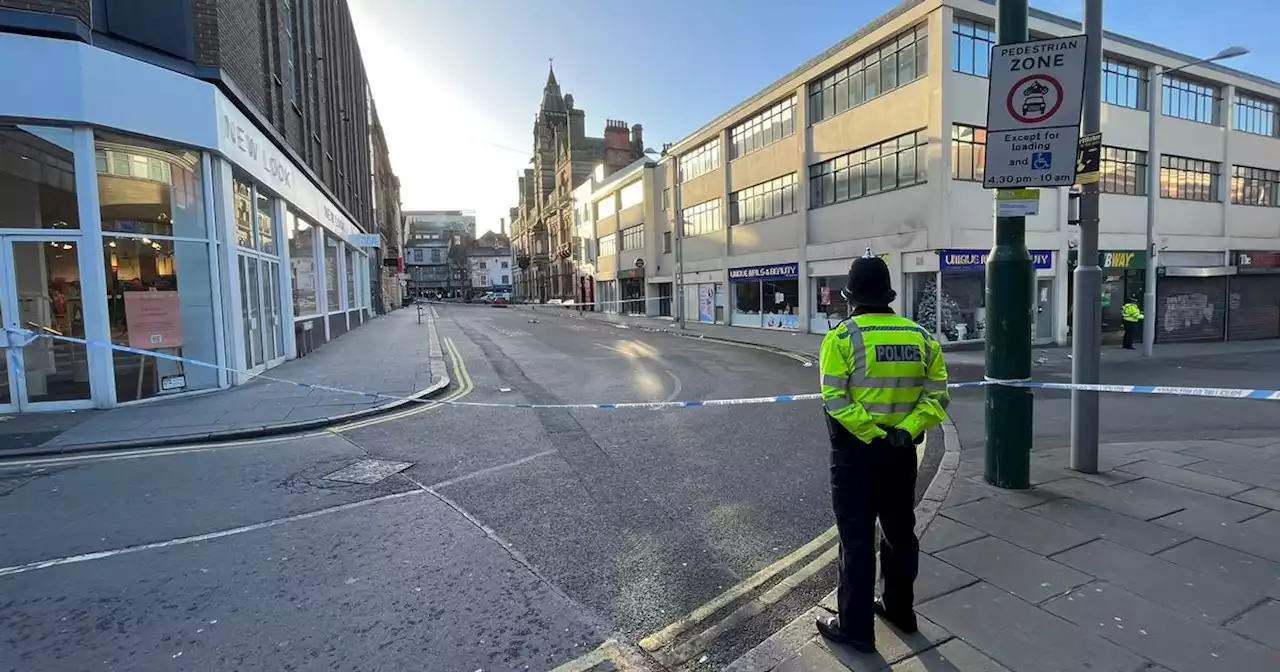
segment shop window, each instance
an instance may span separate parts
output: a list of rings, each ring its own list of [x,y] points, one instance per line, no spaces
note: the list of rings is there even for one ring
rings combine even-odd
[[[815,286],[814,299],[814,319],[824,320],[828,323],[827,328],[833,328],[838,323],[848,317],[850,313],[847,302],[840,293],[847,283],[847,275],[818,277],[814,279]]]
[[[216,364],[218,355],[214,318],[216,299],[212,284],[213,248],[204,209],[201,158],[197,152],[108,133],[95,134],[104,264],[107,277],[107,310],[112,343]],[[116,351],[113,357],[117,399],[122,402],[168,394],[214,388],[218,385],[217,370]]]
[[[260,191],[256,194],[257,244],[257,250],[272,255],[277,254],[274,232],[274,215],[270,198]]]
[[[254,230],[252,185],[237,179],[233,179],[236,243],[240,247],[252,247]]]
[[[79,229],[78,206],[75,184],[72,131],[68,129],[6,124],[0,124],[0,228]]]
[[[295,318],[309,317],[319,313],[317,285],[315,242],[318,228],[314,225],[299,217],[293,211],[287,211],[286,217],[292,287],[292,300]]]
[[[358,307],[357,298],[357,266],[356,262],[358,255],[349,247],[344,247],[345,259],[345,280],[348,311]]]
[[[739,326],[795,330],[799,328],[798,317],[798,280],[794,278],[760,281],[733,282],[734,302],[732,320],[732,325]]]
[[[85,339],[85,320],[81,294],[82,283],[79,268],[80,246],[73,240],[50,241],[14,239],[12,246],[14,268],[12,278],[20,301],[17,318],[25,328],[50,330],[71,337]],[[39,403],[90,399],[91,394],[87,365],[86,345],[51,339],[37,339],[24,348],[27,401]],[[8,368],[4,350],[0,348],[0,387],[9,392]],[[12,401],[8,396],[0,401]]]

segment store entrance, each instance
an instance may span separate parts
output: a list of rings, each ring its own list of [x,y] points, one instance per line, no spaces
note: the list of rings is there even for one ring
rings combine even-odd
[[[92,407],[88,352],[85,344],[33,336],[37,334],[85,339],[85,313],[81,295],[80,250],[77,236],[41,235],[0,236],[0,323],[6,331],[0,341],[0,411],[68,410]]]

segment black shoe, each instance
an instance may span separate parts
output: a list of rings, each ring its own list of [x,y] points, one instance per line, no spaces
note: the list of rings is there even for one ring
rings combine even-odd
[[[882,598],[876,598],[874,602],[874,610],[877,615],[886,620],[904,634],[912,634],[918,632],[917,620],[913,611],[909,610],[902,613],[890,613],[886,607]]]
[[[837,617],[824,617],[816,619],[816,626],[821,635],[832,642],[847,645],[864,654],[872,654],[876,652],[875,644],[873,639],[866,639],[856,638],[846,634],[839,628]]]

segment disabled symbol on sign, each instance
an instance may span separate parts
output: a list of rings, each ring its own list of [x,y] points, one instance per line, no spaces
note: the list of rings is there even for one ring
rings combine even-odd
[[[1031,158],[1031,166],[1032,170],[1049,170],[1052,166],[1052,152],[1033,152]]]

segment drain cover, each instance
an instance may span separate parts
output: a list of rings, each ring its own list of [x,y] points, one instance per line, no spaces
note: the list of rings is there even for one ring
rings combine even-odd
[[[361,484],[374,484],[409,467],[414,463],[408,462],[400,462],[370,459],[366,459],[354,463],[322,477],[327,480]]]

